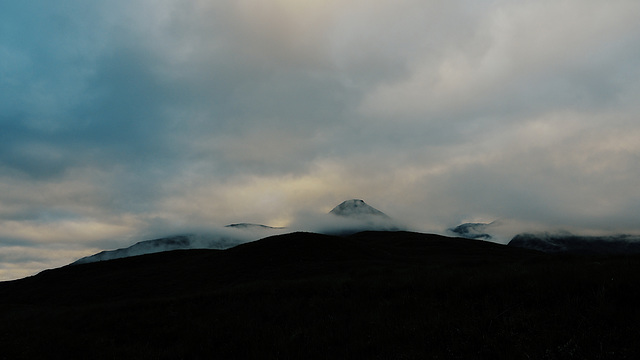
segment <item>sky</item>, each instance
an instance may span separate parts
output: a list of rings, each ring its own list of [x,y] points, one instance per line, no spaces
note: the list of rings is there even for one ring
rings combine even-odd
[[[0,281],[31,275],[47,268],[61,266],[104,249],[122,248],[141,240],[184,231],[202,231],[242,221],[295,228],[313,213],[325,213],[345,199],[359,198],[419,231],[442,233],[459,223],[500,221],[506,234],[536,230],[563,230],[581,234],[640,233],[640,3],[636,0],[442,0],[108,0],[8,0],[0,3]]]

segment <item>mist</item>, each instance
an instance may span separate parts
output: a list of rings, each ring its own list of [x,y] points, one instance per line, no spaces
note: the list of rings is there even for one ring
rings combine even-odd
[[[369,230],[380,231],[389,231],[408,230],[408,228],[392,218],[388,218],[373,216],[358,218],[343,217],[324,213],[300,212],[295,216],[290,228],[299,231],[307,231],[325,234],[344,235],[361,231]]]
[[[206,230],[202,229],[197,232],[178,232],[178,235],[164,235],[157,238],[138,242],[130,246],[113,250],[105,250],[93,255],[83,257],[73,262],[73,264],[82,264],[91,262],[111,260],[121,258],[161,252],[177,250],[200,249],[213,249],[222,250],[270,236],[284,233],[286,229],[280,228],[273,228],[257,226],[239,227],[210,228]]]
[[[301,212],[294,215],[292,223],[287,227],[273,227],[265,224],[245,223],[233,223],[220,228],[212,227],[200,228],[196,232],[194,228],[173,229],[173,235],[166,236],[168,229],[164,229],[166,235],[161,235],[156,227],[157,238],[152,240],[140,241],[128,247],[112,250],[102,251],[96,254],[79,259],[73,264],[80,264],[89,262],[110,260],[119,258],[166,251],[186,249],[225,249],[249,242],[275,235],[298,231],[334,235],[347,235],[366,230],[379,231],[391,231],[408,230],[404,226],[384,213],[366,204],[361,200],[350,200],[342,203],[329,213],[307,212]]]

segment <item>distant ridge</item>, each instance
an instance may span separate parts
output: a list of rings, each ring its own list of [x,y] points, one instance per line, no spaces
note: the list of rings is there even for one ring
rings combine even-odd
[[[524,233],[515,236],[508,244],[508,246],[517,247],[541,251],[551,253],[563,253],[601,255],[606,254],[612,255],[617,254],[640,254],[640,237],[631,235],[595,236],[581,236],[568,233],[555,234],[545,233],[534,234],[530,233]]]
[[[128,247],[119,249],[102,251],[96,254],[84,257],[72,263],[72,265],[103,261],[175,250],[196,249],[224,249],[279,233],[287,227],[277,227],[253,223],[244,222],[228,224],[224,226],[227,230],[213,234],[183,234],[138,242]],[[342,202],[328,213],[341,219],[333,222],[325,233],[335,235],[346,235],[365,230],[372,230],[393,231],[402,229],[388,215],[370,206],[360,199],[353,199]]]
[[[280,230],[285,228],[249,223],[237,223],[227,225],[224,227],[232,230],[211,234],[184,234],[137,242],[129,247],[112,250],[106,250],[90,256],[84,257],[72,263],[74,265],[100,261],[110,260],[174,250],[199,249],[208,249],[223,250],[249,241],[253,241],[266,236],[272,235],[277,232],[270,230]]]
[[[245,242],[243,239],[230,236],[216,235],[207,236],[190,234],[188,235],[180,235],[138,242],[133,245],[126,248],[111,250],[106,250],[90,256],[84,257],[72,263],[74,265],[110,260],[174,250],[195,249],[226,249]]]
[[[464,223],[453,228],[448,229],[449,232],[455,235],[471,239],[490,240],[494,237],[486,231],[493,225],[495,225],[496,221],[489,223]]]
[[[226,228],[247,229],[285,229],[285,227],[274,227],[261,224],[247,223],[235,223],[233,224],[225,225]]]

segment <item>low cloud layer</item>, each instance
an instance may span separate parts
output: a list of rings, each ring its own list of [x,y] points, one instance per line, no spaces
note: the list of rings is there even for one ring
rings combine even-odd
[[[44,5],[27,2],[4,3],[0,12],[0,226],[1,281],[70,262],[101,249],[113,249],[181,229],[209,229],[240,221],[288,227],[303,222],[306,213],[325,213],[345,199],[361,198],[414,229],[441,233],[461,223],[500,219],[523,231],[563,229],[579,234],[639,233],[640,196],[636,190],[640,171],[640,104],[640,4],[636,1],[473,1],[359,0],[308,2],[284,0],[200,1],[151,0],[82,2],[73,0],[51,0]]]

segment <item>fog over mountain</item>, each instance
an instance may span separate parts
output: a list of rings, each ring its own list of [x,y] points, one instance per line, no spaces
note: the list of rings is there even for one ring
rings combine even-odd
[[[367,204],[362,199],[352,199],[343,202],[331,210],[328,214],[331,222],[325,229],[321,229],[322,233],[333,234],[351,234],[359,231],[370,230],[395,231],[405,229],[400,223],[381,211]]]
[[[88,256],[75,261],[73,264],[81,264],[99,261],[103,261],[146,254],[183,249],[225,249],[262,237],[271,235],[265,232],[260,234],[257,238],[251,237],[246,234],[221,233],[217,234],[198,234],[180,235],[144,241],[139,242],[129,247],[120,249],[103,251],[94,255]]]
[[[277,234],[293,231],[284,227],[275,227],[261,224],[247,223],[234,223],[217,230],[206,233],[170,236],[138,242],[129,247],[113,250],[106,250],[90,256],[84,257],[74,262],[74,264],[80,264],[160,252],[183,249],[226,249],[244,243]],[[326,214],[311,223],[306,224],[310,228],[297,230],[315,231],[319,233],[347,235],[366,230],[399,230],[403,228],[385,213],[370,206],[360,199],[351,199],[343,202]]]
[[[227,224],[223,229],[211,230],[203,233],[169,236],[156,239],[137,242],[133,245],[128,247],[114,250],[106,250],[90,256],[84,257],[74,262],[73,264],[80,264],[92,262],[109,260],[127,257],[173,250],[188,249],[225,249],[248,242],[257,240],[272,235],[281,234],[286,231],[286,228],[266,226],[268,225],[246,223]]]
[[[457,226],[453,228],[448,229],[448,232],[453,234],[457,236],[473,239],[491,240],[494,237],[486,231],[493,225],[495,225],[495,221],[491,223],[465,223]]]
[[[380,231],[391,231],[406,230],[407,227],[383,212],[369,205],[362,199],[351,199],[342,202],[326,214],[309,217],[306,222],[300,222],[290,228],[251,223],[235,223],[224,226],[224,228],[202,233],[170,236],[138,242],[131,246],[114,250],[106,250],[77,260],[72,264],[79,264],[181,249],[225,249],[273,235],[296,231],[312,231],[317,233],[335,235],[348,235],[367,230]],[[636,253],[640,252],[640,236],[623,235],[601,236],[582,236],[560,231],[556,233],[519,233],[505,241],[503,236],[512,230],[505,221],[498,220],[487,223],[477,222],[464,223],[446,231],[455,236],[482,241],[496,242],[518,247],[553,253],[608,254]]]

